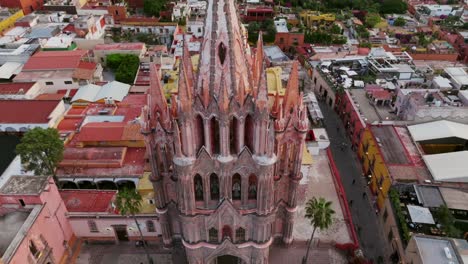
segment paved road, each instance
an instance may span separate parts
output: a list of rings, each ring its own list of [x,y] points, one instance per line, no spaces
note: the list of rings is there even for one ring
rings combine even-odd
[[[112,244],[83,244],[79,255],[74,264],[147,264],[147,258],[144,251],[141,247],[136,248],[134,242],[122,242],[118,245]],[[186,259],[184,250],[178,245],[169,250],[165,249],[160,245],[153,242],[148,247],[148,251],[155,264],[186,264]]]
[[[319,103],[324,116],[324,121],[331,143],[331,150],[337,167],[341,175],[341,180],[347,196],[353,220],[359,239],[360,244],[366,257],[374,263],[378,263],[379,256],[384,257],[385,250],[388,246],[382,227],[378,222],[375,210],[373,205],[372,196],[362,175],[361,166],[355,153],[350,149],[351,143],[344,133],[345,129],[337,114],[325,103]],[[348,144],[343,148],[342,143]]]

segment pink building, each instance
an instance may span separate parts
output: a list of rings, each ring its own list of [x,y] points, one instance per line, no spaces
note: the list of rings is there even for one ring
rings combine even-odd
[[[75,238],[72,229],[65,216],[67,210],[51,177],[37,176],[12,176],[5,184],[0,191],[0,264],[51,263],[68,263],[69,259],[72,255],[75,242]]]
[[[62,190],[61,195],[68,210],[67,217],[75,235],[82,240],[87,241],[114,241],[118,243],[122,241],[136,240],[140,240],[140,236],[136,225],[133,218],[120,216],[113,205],[117,191],[113,190]],[[137,214],[136,216],[143,236],[145,240],[160,241],[161,228],[157,217],[153,214]]]

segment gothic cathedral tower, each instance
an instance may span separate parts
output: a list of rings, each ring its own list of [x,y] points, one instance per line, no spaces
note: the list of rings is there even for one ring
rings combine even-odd
[[[205,30],[198,70],[194,71],[186,44],[179,65],[178,92],[168,103],[163,93],[157,67],[151,66],[151,87],[148,96],[148,105],[144,110],[144,127],[142,132],[145,136],[152,172],[151,180],[154,186],[157,211],[160,217],[163,242],[169,246],[176,240],[183,243],[190,264],[213,264],[222,263],[224,259],[230,259],[237,263],[268,264],[269,248],[274,239],[291,244],[298,185],[302,177],[300,170],[305,137],[308,127],[307,116],[298,87],[298,62],[293,64],[285,96],[268,96],[262,39],[260,35],[255,52],[252,56],[237,14],[234,0],[208,0]]]

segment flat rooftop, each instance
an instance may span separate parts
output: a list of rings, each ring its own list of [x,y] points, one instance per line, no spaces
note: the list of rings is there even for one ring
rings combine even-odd
[[[389,121],[395,119],[395,114],[390,113],[391,109],[389,106],[375,106],[370,103],[369,99],[366,95],[366,91],[363,89],[350,89],[351,96],[359,111],[363,117],[364,121],[368,123],[377,123],[380,121]]]
[[[371,129],[379,145],[384,158],[386,163],[391,164],[397,164],[401,165],[410,163],[406,154],[406,151],[393,126],[389,126],[385,125],[386,126],[372,126]]]
[[[23,194],[27,195],[30,194],[38,194],[42,192],[48,183],[48,176],[28,176],[22,175],[20,176],[12,176],[5,184],[0,190],[0,194],[8,194],[12,195]]]
[[[461,262],[457,259],[457,254],[453,247],[451,241],[441,238],[419,236],[415,235],[414,238],[423,263],[444,263],[457,264]]]
[[[30,212],[13,211],[0,216],[0,257],[3,256],[15,237],[18,233],[26,220],[30,214]]]
[[[46,124],[49,122],[49,118],[51,114],[61,101],[59,100],[0,100],[0,124]]]
[[[93,213],[102,212],[108,212],[112,211],[111,203],[114,198],[116,194],[116,191],[100,190],[61,190],[60,194],[69,212],[82,212],[84,213],[89,212]]]

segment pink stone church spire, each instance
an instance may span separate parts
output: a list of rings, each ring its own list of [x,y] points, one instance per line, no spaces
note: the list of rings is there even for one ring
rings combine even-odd
[[[291,108],[295,107],[296,106],[300,103],[302,105],[299,101],[300,97],[298,83],[299,85],[298,70],[298,62],[294,61],[292,65],[292,67],[288,83],[287,84],[285,97],[283,101],[283,105],[284,115],[289,115],[287,114],[291,112]]]
[[[231,0],[208,0],[208,4],[205,25],[205,31],[204,40],[202,44],[196,90],[198,94],[202,99],[205,108],[209,105],[207,101],[212,99],[206,97],[208,93],[218,98],[220,96],[221,76],[224,76],[224,84],[230,95],[236,95],[239,82],[243,81],[246,87],[251,87],[249,66],[246,62],[250,61],[246,52],[247,49],[238,16],[236,10],[235,1]]]

